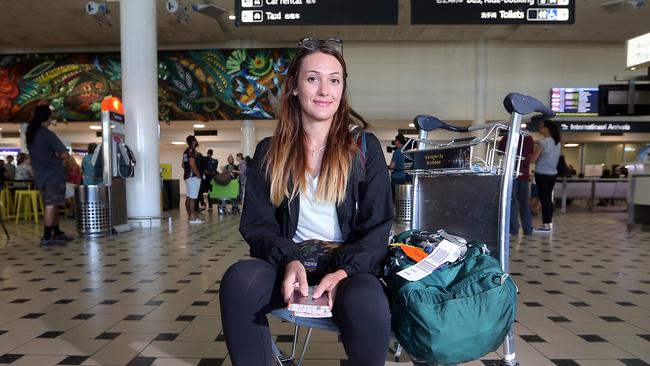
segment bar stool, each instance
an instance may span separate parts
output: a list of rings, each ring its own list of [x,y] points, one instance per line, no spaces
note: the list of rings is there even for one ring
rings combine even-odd
[[[2,218],[7,218],[12,217],[12,211],[11,196],[9,193],[7,188],[5,188],[0,191],[0,216],[2,216]]]
[[[3,207],[0,213],[4,218],[12,218],[14,214],[14,202],[11,191],[14,186],[9,182],[4,182],[2,189],[0,192],[0,201]]]
[[[26,206],[23,213],[24,218],[28,219],[31,214],[33,214],[35,223],[38,224],[39,222],[38,215],[44,212],[43,202],[38,190],[17,190],[15,199],[16,205],[15,210],[16,214],[16,223],[18,223],[20,218],[21,211],[23,208],[23,204]],[[27,201],[28,198],[31,203],[31,208]],[[23,196],[26,200],[23,202]]]

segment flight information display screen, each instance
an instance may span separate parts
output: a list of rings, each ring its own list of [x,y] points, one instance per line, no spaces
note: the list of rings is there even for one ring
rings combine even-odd
[[[573,116],[594,116],[598,115],[598,106],[599,100],[597,87],[581,88],[556,87],[551,89],[551,107],[558,115]]]

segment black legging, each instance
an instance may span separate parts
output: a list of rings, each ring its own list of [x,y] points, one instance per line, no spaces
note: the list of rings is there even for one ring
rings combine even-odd
[[[535,181],[537,188],[542,210],[542,218],[544,224],[548,224],[552,223],[553,213],[553,206],[552,194],[557,175],[547,175],[543,174],[535,173]]]
[[[233,366],[271,366],[273,361],[272,342],[266,314],[273,310],[286,307],[280,289],[283,278],[283,273],[264,260],[254,259],[238,262],[229,268],[223,277],[220,290],[221,317],[228,350]],[[378,280],[373,275],[363,273],[346,278],[339,284],[333,309],[333,319],[339,328],[343,345],[352,365],[375,366],[384,365],[390,338],[390,315],[388,301]]]

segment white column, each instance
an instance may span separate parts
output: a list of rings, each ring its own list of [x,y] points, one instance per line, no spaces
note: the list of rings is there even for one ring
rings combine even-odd
[[[28,127],[28,123],[21,123],[20,126],[19,130],[20,140],[20,146],[21,152],[28,153],[28,151],[26,141],[26,132]]]
[[[244,156],[248,156],[253,157],[254,152],[256,145],[254,122],[250,120],[243,120],[241,124],[241,135],[242,133],[241,142],[241,150]]]
[[[475,68],[475,112],[473,124],[476,125],[484,124],[486,121],[486,104],[487,90],[486,86],[487,82],[487,40],[483,38],[476,41]],[[476,153],[480,156],[485,156],[487,148],[485,144],[482,144],[476,147]],[[477,131],[476,134],[483,136],[485,131]]]
[[[136,162],[135,174],[134,178],[127,178],[127,215],[132,216],[159,217],[161,213],[161,194],[158,128],[157,49],[156,0],[120,0],[121,57],[122,67],[122,91],[125,114],[126,134],[126,143],[134,150]],[[160,226],[160,220],[153,220],[153,226]]]
[[[487,71],[487,40],[483,38],[476,41],[476,51],[475,64],[476,68],[475,73],[475,109],[474,124],[477,125],[486,123],[486,97],[487,89],[486,91]]]

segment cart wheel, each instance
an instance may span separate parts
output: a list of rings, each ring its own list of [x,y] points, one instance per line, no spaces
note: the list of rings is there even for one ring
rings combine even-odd
[[[500,366],[519,366],[520,364],[516,360],[510,361],[501,360]]]

